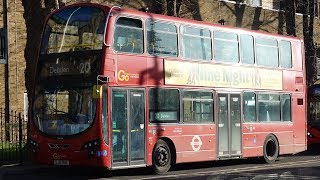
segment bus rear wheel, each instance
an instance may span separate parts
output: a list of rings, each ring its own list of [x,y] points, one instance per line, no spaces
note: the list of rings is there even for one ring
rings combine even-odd
[[[279,147],[278,142],[275,136],[273,135],[268,135],[266,139],[265,140],[263,148],[263,155],[266,162],[270,164],[274,162],[275,162],[278,157],[279,151]]]
[[[167,143],[164,141],[160,139],[161,140],[158,140],[154,148],[152,155],[152,165],[153,169],[156,174],[162,174],[166,172],[170,169],[171,165],[171,154],[170,149]]]

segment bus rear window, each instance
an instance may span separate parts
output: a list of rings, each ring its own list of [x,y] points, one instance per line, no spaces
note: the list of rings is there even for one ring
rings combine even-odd
[[[164,122],[175,123],[179,121],[179,91],[176,89],[165,89],[151,88],[149,92],[149,119],[151,123]]]
[[[292,56],[291,43],[288,41],[280,41],[280,51],[281,67],[287,68],[291,68],[292,66]]]

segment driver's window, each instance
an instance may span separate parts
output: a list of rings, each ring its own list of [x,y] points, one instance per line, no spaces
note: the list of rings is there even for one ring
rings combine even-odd
[[[142,21],[137,19],[122,17],[121,17],[117,20],[116,24],[114,36],[114,49],[119,52],[137,53],[139,54],[143,53],[143,34]]]

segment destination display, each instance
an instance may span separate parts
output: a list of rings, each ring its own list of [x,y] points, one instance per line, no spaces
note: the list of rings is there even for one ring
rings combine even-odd
[[[83,77],[90,76],[96,74],[98,74],[99,71],[97,63],[98,63],[98,58],[94,56],[89,56],[91,57],[73,58],[60,58],[55,59],[43,60],[40,74],[42,78],[56,76],[63,76],[80,75],[85,76]]]

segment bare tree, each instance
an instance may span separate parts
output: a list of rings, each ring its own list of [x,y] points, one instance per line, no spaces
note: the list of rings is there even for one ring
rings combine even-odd
[[[315,8],[314,3],[315,5],[315,0],[311,0],[301,1],[302,0],[298,1],[298,5],[300,3],[301,10],[303,14],[303,34],[305,45],[306,68],[307,74],[307,81],[308,85],[311,85],[316,79],[316,60],[315,55],[314,34],[314,30],[313,32],[314,26],[314,22]]]
[[[27,41],[24,53],[25,58],[26,62],[25,77],[25,84],[28,96],[30,98],[31,88],[32,90],[33,79],[36,69],[35,63],[38,52],[40,41],[40,37],[43,26],[44,20],[46,15],[56,8],[57,4],[56,5],[56,0],[22,0],[22,4],[24,8],[24,13],[23,15],[26,23],[27,37]]]
[[[296,10],[295,9],[295,1],[291,0],[286,0],[284,1],[285,11],[285,15],[286,29],[287,35],[296,36],[296,31],[295,14]]]

